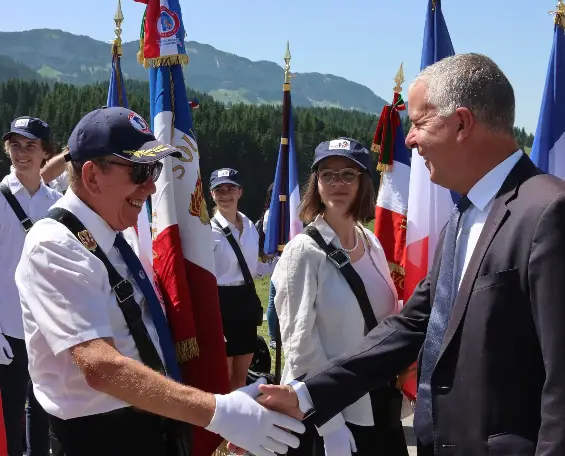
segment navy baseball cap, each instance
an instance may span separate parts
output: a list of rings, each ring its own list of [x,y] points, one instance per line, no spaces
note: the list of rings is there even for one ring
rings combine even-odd
[[[320,143],[315,150],[314,161],[312,165],[312,169],[316,169],[320,161],[326,158],[334,156],[343,156],[355,162],[364,170],[368,171],[370,170],[371,160],[369,152],[362,144],[355,140],[349,138],[341,137],[336,139]]]
[[[238,171],[230,168],[225,168],[217,170],[213,171],[210,178],[210,189],[212,190],[218,186],[222,184],[232,184],[240,187]]]
[[[33,140],[44,140],[49,141],[51,133],[49,125],[41,119],[27,116],[23,116],[15,119],[11,124],[10,131],[3,136],[2,141],[8,140],[13,134],[17,134]]]
[[[107,155],[114,155],[132,162],[141,163],[152,163],[172,154],[182,156],[180,149],[156,140],[147,123],[140,115],[128,109],[121,107],[103,107],[87,114],[78,122],[71,135],[68,142],[69,151],[65,157],[66,161],[71,161],[83,162]]]

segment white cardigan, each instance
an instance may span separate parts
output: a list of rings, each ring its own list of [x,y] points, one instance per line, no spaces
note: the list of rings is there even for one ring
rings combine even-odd
[[[363,316],[354,294],[342,274],[315,242],[312,238],[305,234],[299,234],[286,246],[272,276],[272,280],[276,290],[275,303],[280,326],[282,345],[285,356],[285,363],[282,375],[282,383],[287,383],[334,358],[358,346],[364,337],[365,326]],[[365,420],[371,409],[370,396],[366,395],[320,428],[320,435],[324,435],[341,426],[346,421],[354,423]],[[387,261],[383,249],[376,237],[369,230],[363,229],[369,247],[368,252],[377,268],[378,272],[389,286],[396,304],[394,314],[400,311],[396,289],[390,275]],[[312,225],[317,228],[327,244],[331,243],[338,248],[342,247],[338,237],[322,217],[318,216]]]

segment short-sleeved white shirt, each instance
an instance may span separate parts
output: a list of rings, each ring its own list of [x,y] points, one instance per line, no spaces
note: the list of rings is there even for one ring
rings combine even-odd
[[[51,219],[42,219],[34,226],[26,238],[21,260],[16,271],[16,283],[20,294],[25,336],[29,360],[29,368],[36,398],[48,413],[63,419],[68,419],[107,412],[128,406],[122,401],[93,389],[87,384],[83,374],[74,363],[69,348],[84,342],[99,338],[113,338],[116,348],[122,355],[140,361],[140,356],[115,297],[111,290],[106,268],[65,226]],[[152,340],[162,358],[157,334],[142,296],[118,251],[113,245],[116,233],[102,218],[88,207],[70,190],[54,205],[68,210],[79,218],[122,277],[128,278],[134,287],[134,296],[137,303],[142,303],[142,317]]]
[[[13,338],[24,339],[24,332],[22,322],[22,315],[19,296],[14,277],[16,268],[20,259],[26,234],[19,220],[3,195],[0,194],[0,263],[1,267],[0,282],[0,332]],[[3,179],[2,183],[6,184],[28,217],[34,222],[43,217],[49,209],[62,195],[46,186],[41,182],[39,189],[32,197],[18,179],[14,171]]]

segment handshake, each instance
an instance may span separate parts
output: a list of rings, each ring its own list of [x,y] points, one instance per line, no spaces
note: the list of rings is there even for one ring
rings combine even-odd
[[[216,409],[213,417],[206,430],[220,435],[230,443],[228,449],[238,454],[242,454],[247,450],[255,456],[271,456],[275,454],[284,454],[288,451],[288,447],[297,448],[299,444],[299,439],[288,431],[300,434],[305,433],[305,427],[301,421],[304,415],[299,408],[297,395],[291,387],[286,385],[267,385],[265,379],[261,378],[252,384],[226,395],[216,395]]]

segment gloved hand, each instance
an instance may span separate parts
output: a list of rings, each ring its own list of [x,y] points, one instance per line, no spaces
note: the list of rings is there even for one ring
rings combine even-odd
[[[244,449],[256,456],[274,456],[274,454],[286,454],[289,446],[295,448],[299,446],[299,439],[283,429],[302,434],[306,429],[301,422],[282,414],[267,409],[256,402],[254,398],[259,395],[258,385],[266,383],[264,377],[252,384],[226,395],[215,395],[216,401],[216,409],[213,417],[206,430],[220,435],[226,440],[236,446]]]
[[[13,358],[13,353],[10,345],[2,333],[0,333],[0,365],[8,365],[12,362]]]
[[[354,438],[349,428],[345,424],[333,432],[324,436],[323,439],[324,440],[325,456],[351,456],[353,452],[357,452],[357,449]]]

